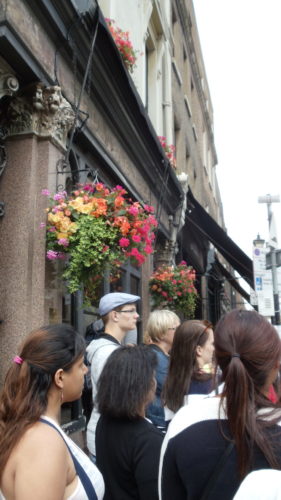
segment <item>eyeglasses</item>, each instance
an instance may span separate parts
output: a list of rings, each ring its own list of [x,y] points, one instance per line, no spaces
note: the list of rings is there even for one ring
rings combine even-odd
[[[171,327],[169,328],[167,329],[169,330],[173,330],[174,331],[178,328],[176,327]]]
[[[125,310],[117,311],[114,312],[121,313],[129,313],[134,314],[132,313],[136,313],[138,312],[134,309],[129,309]]]

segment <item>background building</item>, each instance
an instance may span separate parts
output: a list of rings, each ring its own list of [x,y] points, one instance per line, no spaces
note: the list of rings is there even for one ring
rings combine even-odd
[[[68,188],[78,182],[97,179],[111,187],[121,183],[134,200],[141,200],[154,206],[159,223],[154,255],[140,268],[124,266],[120,283],[122,290],[143,295],[139,333],[141,337],[150,308],[147,284],[152,271],[159,263],[176,263],[183,259],[197,270],[197,289],[200,295],[196,315],[216,321],[223,311],[242,303],[241,294],[248,300],[248,294],[239,286],[233,268],[251,284],[253,279],[251,261],[226,234],[221,201],[216,175],[216,155],[213,131],[213,111],[196,24],[192,1],[186,0],[100,1],[100,10],[94,0],[0,0],[0,217],[1,249],[0,257],[1,295],[0,328],[1,382],[20,341],[31,329],[50,322],[71,321],[82,333],[95,316],[95,308],[83,309],[81,294],[69,295],[59,277],[57,266],[45,262],[45,235],[39,224],[44,218],[45,198],[41,196],[41,190],[47,188],[53,191],[61,186]],[[128,31],[138,56],[133,74],[129,74],[103,17],[114,19],[121,30]],[[167,143],[176,147],[176,170],[170,163],[157,136],[165,136]],[[110,291],[110,286],[105,276],[104,291]]]

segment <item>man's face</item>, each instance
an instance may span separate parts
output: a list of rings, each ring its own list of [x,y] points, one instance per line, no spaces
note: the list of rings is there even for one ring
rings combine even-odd
[[[135,303],[131,304],[126,304],[122,306],[121,310],[114,312],[117,314],[119,325],[122,330],[127,331],[135,329],[137,320],[139,318],[139,314],[137,312]]]

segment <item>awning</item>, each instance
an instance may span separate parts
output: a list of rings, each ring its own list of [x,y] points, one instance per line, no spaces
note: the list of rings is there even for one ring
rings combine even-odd
[[[188,208],[186,212],[186,220],[211,242],[228,262],[251,287],[254,288],[253,267],[252,261],[238,246],[206,211],[198,202],[194,197],[190,189],[188,190],[187,199]],[[245,296],[246,292],[240,294]]]

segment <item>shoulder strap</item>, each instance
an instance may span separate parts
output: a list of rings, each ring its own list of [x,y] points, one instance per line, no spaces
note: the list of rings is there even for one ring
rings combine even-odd
[[[42,418],[39,418],[40,422],[44,423],[52,427],[59,433],[61,437],[64,441],[68,449],[73,461],[77,475],[78,475],[84,488],[89,500],[98,500],[97,496],[91,481],[81,465],[76,458],[72,452],[69,446],[63,436],[57,428],[57,427],[50,422]]]
[[[207,500],[212,491],[217,480],[228,457],[230,454],[234,446],[234,442],[230,442],[227,446],[219,460],[216,466],[208,480],[204,488],[199,500]]]

